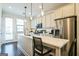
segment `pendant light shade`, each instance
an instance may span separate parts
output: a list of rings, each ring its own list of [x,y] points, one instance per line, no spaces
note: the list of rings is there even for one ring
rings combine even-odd
[[[31,5],[31,14],[30,18],[32,21],[32,2]]]
[[[42,9],[41,14],[43,17],[44,15],[44,11]]]
[[[41,15],[44,16],[44,13],[43,4],[42,2],[42,6]]]

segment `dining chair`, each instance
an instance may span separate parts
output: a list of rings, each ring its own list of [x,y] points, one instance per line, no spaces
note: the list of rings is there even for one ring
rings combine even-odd
[[[53,49],[43,45],[42,40],[42,39],[37,37],[33,37],[33,56],[35,56],[35,53],[41,56],[43,56],[50,53],[50,51],[51,53]]]

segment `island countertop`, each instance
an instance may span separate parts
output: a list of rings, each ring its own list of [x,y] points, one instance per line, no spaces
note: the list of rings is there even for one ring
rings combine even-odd
[[[43,43],[44,43],[55,46],[59,48],[61,48],[69,41],[67,39],[63,39],[51,37],[42,35],[38,35],[34,34],[33,35],[27,36],[24,37],[28,37],[32,39],[33,39],[33,36],[37,37],[42,38]]]
[[[37,35],[37,34],[31,34],[31,35],[21,35],[20,37],[23,37],[23,38],[18,40],[18,45],[21,47],[21,50],[23,50],[24,53],[25,53],[25,56],[27,54],[31,56],[33,55],[33,36],[41,38],[44,45],[48,46],[49,47],[56,49],[56,54],[55,54],[56,56],[61,56],[62,55],[62,50],[61,50],[64,47],[67,48],[66,46],[67,46],[67,43],[70,42],[67,39],[54,38],[53,36],[51,37],[51,36],[46,36],[46,35]],[[67,53],[65,55],[67,55]],[[24,51],[26,51],[24,52]],[[26,53],[25,52],[26,52]]]

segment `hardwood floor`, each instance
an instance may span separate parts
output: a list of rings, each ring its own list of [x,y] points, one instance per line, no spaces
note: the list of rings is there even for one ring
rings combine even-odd
[[[2,45],[1,48],[1,53],[3,54],[7,53],[5,54],[8,54],[8,56],[25,56],[20,50],[19,48],[18,50],[17,43],[18,42],[10,42],[12,43],[7,43]],[[53,56],[51,54],[47,54],[46,56]],[[38,56],[37,53],[36,56]]]
[[[13,42],[11,43],[7,43],[2,45],[1,48],[1,53],[8,53],[8,56],[24,56],[24,54],[19,50],[17,46],[17,42]]]

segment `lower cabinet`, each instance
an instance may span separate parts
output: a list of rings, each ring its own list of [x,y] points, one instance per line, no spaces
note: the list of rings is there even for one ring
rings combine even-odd
[[[31,36],[21,36],[21,37],[18,41],[18,45],[20,49],[24,54],[24,55],[28,56],[26,55],[31,56],[33,55],[33,51],[32,40],[30,37]]]
[[[24,48],[27,54],[31,56],[33,55],[33,49],[32,38],[26,36],[25,39],[24,44],[25,44]]]

